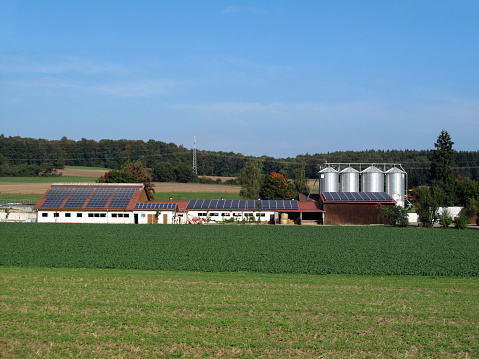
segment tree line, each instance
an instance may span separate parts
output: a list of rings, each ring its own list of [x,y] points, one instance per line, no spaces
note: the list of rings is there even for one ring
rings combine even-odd
[[[104,139],[99,141],[82,138],[79,142],[65,137],[59,140],[35,139],[16,136],[8,138],[2,134],[0,138],[0,176],[28,176],[49,175],[53,169],[61,169],[68,166],[102,167],[119,170],[131,163],[140,163],[143,167],[152,169],[153,181],[161,180],[161,176],[180,181],[195,181],[197,177],[188,170],[192,167],[193,155],[192,150],[180,145],[153,140],[114,140]],[[197,159],[198,175],[239,177],[248,162],[260,162],[261,174],[266,175],[273,173],[287,173],[291,177],[302,168],[305,178],[316,179],[320,166],[326,162],[355,163],[400,163],[408,174],[408,187],[412,188],[428,183],[428,173],[435,150],[380,150],[346,151],[298,155],[294,157],[278,158],[267,156],[246,156],[240,153],[197,150]],[[466,179],[479,180],[479,151],[454,151],[454,158],[451,168],[455,177],[462,180]]]

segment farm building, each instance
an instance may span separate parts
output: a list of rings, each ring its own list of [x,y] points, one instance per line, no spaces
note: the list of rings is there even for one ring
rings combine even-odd
[[[300,202],[292,200],[208,200],[172,201],[161,202],[148,200],[143,184],[133,184],[65,183],[53,184],[37,203],[35,207],[37,222],[42,223],[103,223],[132,224],[157,224],[188,223],[198,220],[202,222],[210,221],[219,222],[232,219],[236,221],[255,222],[259,221],[265,224],[294,224],[313,223],[323,223],[323,212],[314,202]]]
[[[176,204],[169,202],[149,202],[143,184],[124,184],[79,183],[75,184],[70,183],[58,184],[52,184],[48,191],[43,195],[34,208],[37,212],[37,222],[42,223],[54,222],[65,223],[172,223],[174,214],[176,210]]]
[[[320,206],[325,212],[325,219],[324,224],[355,225],[389,224],[388,221],[381,216],[378,206],[380,204],[391,209],[397,203],[389,194],[382,192],[325,192],[320,194],[319,199]]]

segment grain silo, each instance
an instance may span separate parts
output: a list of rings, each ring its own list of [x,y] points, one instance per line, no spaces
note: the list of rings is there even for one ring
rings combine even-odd
[[[386,178],[386,191],[389,195],[395,199],[398,205],[404,206],[405,186],[405,172],[397,167],[393,167],[385,172]]]
[[[319,187],[320,193],[329,192],[338,192],[339,188],[339,172],[331,167],[327,167],[319,171]]]
[[[359,192],[359,171],[351,167],[348,167],[340,171],[340,191],[343,192]]]
[[[374,166],[370,166],[361,172],[361,192],[384,192],[384,172]]]

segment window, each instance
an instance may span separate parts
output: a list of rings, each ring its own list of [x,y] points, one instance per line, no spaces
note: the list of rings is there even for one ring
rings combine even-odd
[[[233,216],[238,217],[242,216],[241,215],[241,213],[233,213]]]
[[[94,217],[99,218],[100,216],[100,214],[98,213],[94,213]]]
[[[141,218],[145,218],[146,216],[146,214],[141,214]]]
[[[248,217],[252,217],[253,215],[253,213],[245,213],[244,216]]]
[[[219,213],[211,213],[210,216],[213,217],[219,216]]]
[[[199,213],[198,212],[198,216],[207,216],[207,213],[203,212]]]
[[[117,218],[117,214],[116,213],[112,213],[111,217],[112,215],[112,218]]]
[[[82,213],[77,213],[77,217],[82,217]]]
[[[256,217],[261,217],[259,216],[264,217],[265,217],[265,213],[261,213],[260,215],[260,213],[256,213]]]
[[[59,217],[59,213],[54,213],[54,217]]]
[[[67,218],[71,217],[71,213],[65,213],[65,217],[69,217]]]
[[[177,217],[183,217],[183,214],[177,214]]]
[[[222,213],[221,215],[224,217],[229,217],[232,215],[229,213]]]
[[[106,216],[106,214],[105,213],[101,213],[100,216],[100,217],[105,218]]]
[[[92,213],[88,213],[88,217],[94,217],[94,214]]]
[[[48,217],[48,213],[42,213],[42,217]]]
[[[129,218],[129,214],[125,213],[124,216],[125,218]]]

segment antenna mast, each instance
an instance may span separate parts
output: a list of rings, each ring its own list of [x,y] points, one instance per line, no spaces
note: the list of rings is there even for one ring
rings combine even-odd
[[[193,170],[197,176],[197,166],[196,149],[196,136],[194,136],[194,141],[193,158]]]

